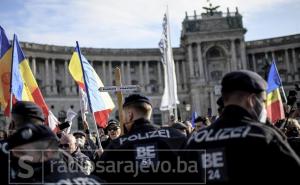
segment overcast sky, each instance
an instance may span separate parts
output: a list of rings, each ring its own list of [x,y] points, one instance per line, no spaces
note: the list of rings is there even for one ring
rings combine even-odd
[[[74,46],[77,39],[82,47],[111,48],[156,48],[161,36],[162,29],[161,27],[163,15],[168,4],[170,18],[172,47],[179,47],[180,38],[181,24],[185,16],[185,10],[190,15],[194,15],[194,9],[199,14],[205,11],[201,8],[208,5],[207,0],[0,0],[0,25],[4,28],[11,40],[13,33],[16,33],[21,41],[49,44],[70,46]],[[210,0],[215,5],[221,5],[220,10],[226,11],[227,6],[234,12],[236,5],[243,16],[244,24],[248,31],[246,34],[246,41],[300,33],[300,0]]]

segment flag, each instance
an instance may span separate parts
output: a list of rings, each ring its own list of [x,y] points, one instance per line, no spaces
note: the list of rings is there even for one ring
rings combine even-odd
[[[0,26],[0,75],[0,102],[1,110],[5,110],[5,115],[8,116],[9,114],[10,90],[11,68],[11,64],[12,58],[11,60],[12,54],[12,48],[6,35],[4,29]]]
[[[192,118],[191,123],[193,128],[195,128],[195,121],[198,116],[197,117],[197,112],[193,112],[192,114]]]
[[[66,116],[65,122],[67,122],[68,121],[70,125],[67,129],[66,133],[70,133],[72,125],[72,121],[77,115],[76,111],[75,113],[70,107],[67,111],[67,118]]]
[[[159,43],[159,48],[162,56],[161,59],[163,65],[164,73],[164,81],[165,85],[164,92],[161,103],[160,110],[164,111],[168,110],[170,111],[174,109],[176,109],[177,104],[179,104],[177,93],[177,84],[175,72],[175,68],[172,49],[171,45],[170,36],[169,32],[170,32],[167,14],[164,15],[163,24],[163,29],[162,38]]]
[[[73,78],[77,83],[80,89],[82,89],[87,95],[90,109],[94,116],[96,123],[102,128],[106,127],[107,122],[110,114],[112,110],[115,106],[110,96],[107,92],[99,92],[99,88],[104,86],[101,80],[93,68],[89,63],[87,59],[82,55],[80,57],[80,49],[78,44],[73,54],[69,64],[69,70]]]
[[[283,105],[279,89],[282,85],[282,83],[279,75],[276,66],[275,62],[273,62],[270,69],[268,76],[267,83],[268,81],[267,95],[267,99],[266,103],[267,113],[269,120],[273,123],[280,119],[284,119],[285,116],[284,113]]]
[[[12,75],[11,84],[11,88],[13,96],[13,98],[17,101],[31,101],[37,104],[42,110],[46,118],[47,118],[49,114],[49,110],[48,107],[45,102],[41,92],[39,88],[32,72],[30,68],[29,63],[25,57],[25,56],[21,48],[16,35],[14,35],[13,46]]]
[[[88,103],[87,96],[83,89],[81,88],[79,88],[80,103],[80,107],[82,119],[83,121],[87,121],[86,119],[86,115],[88,112]]]
[[[60,123],[53,113],[50,111],[49,110],[48,116],[48,120],[47,118],[49,128],[54,132],[55,132],[55,133],[59,131],[58,125],[60,124]]]

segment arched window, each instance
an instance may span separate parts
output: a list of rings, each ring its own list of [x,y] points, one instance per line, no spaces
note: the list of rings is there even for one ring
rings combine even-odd
[[[207,54],[208,58],[217,58],[225,56],[224,55],[223,51],[218,47],[214,47],[210,49],[209,50]]]
[[[223,76],[222,71],[212,71],[211,74],[211,79],[215,81],[218,81],[222,79],[222,74]]]

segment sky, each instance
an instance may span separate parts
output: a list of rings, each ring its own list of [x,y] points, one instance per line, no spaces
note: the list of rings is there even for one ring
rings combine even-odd
[[[67,46],[75,46],[75,41],[79,41],[81,47],[106,48],[157,48],[162,32],[162,19],[168,5],[171,30],[171,41],[173,47],[179,47],[180,42],[181,26],[186,11],[190,15],[194,14],[195,9],[198,15],[205,11],[201,8],[208,5],[207,0],[0,0],[0,25],[5,29],[10,40],[15,32],[20,41]],[[219,10],[226,12],[227,6],[231,11],[235,11],[235,7],[238,7],[240,13],[243,15],[244,27],[248,30],[245,36],[246,41],[263,39],[294,34],[300,34],[300,0],[211,0],[212,4],[221,6]]]

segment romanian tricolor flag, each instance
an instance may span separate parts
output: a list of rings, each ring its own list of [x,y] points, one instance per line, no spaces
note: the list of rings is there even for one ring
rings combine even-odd
[[[0,102],[1,110],[5,110],[6,115],[8,115],[10,111],[9,109],[10,93],[10,88],[11,70],[11,66],[12,48],[6,35],[4,30],[0,25]]]
[[[30,101],[34,102],[42,109],[44,114],[46,118],[48,118],[49,110],[46,104],[33,74],[30,68],[28,60],[26,59],[24,54],[21,48],[16,35],[14,35],[13,52],[12,78],[12,93],[14,98],[18,101]]]
[[[282,83],[279,75],[276,66],[275,62],[273,62],[270,69],[268,77],[267,101],[266,104],[267,109],[267,113],[269,120],[273,123],[275,123],[277,120],[284,119],[285,116],[284,113],[283,105],[279,89],[282,85]]]
[[[84,56],[80,54],[80,49],[77,42],[77,45],[75,51],[73,54],[69,64],[69,70],[73,78],[77,83],[80,89],[81,89],[87,94],[88,102],[90,109],[94,116],[95,120],[99,127],[105,128],[109,117],[110,113],[115,106],[110,96],[107,92],[99,92],[99,88],[104,86],[98,75],[88,61]]]

